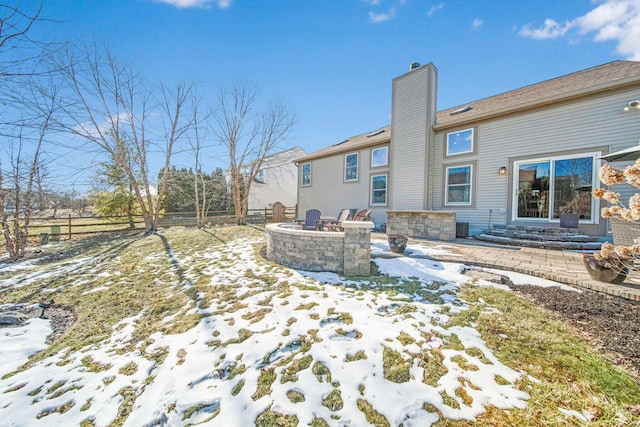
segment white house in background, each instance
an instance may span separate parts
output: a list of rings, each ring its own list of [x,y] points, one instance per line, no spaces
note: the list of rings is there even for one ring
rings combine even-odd
[[[298,174],[297,167],[293,160],[307,154],[301,147],[296,147],[272,155],[265,158],[259,171],[251,187],[248,206],[249,210],[256,209],[270,208],[274,203],[279,201],[288,207],[296,205],[297,199],[297,180]]]
[[[599,186],[598,171],[602,155],[637,144],[640,134],[640,61],[615,61],[609,63],[441,111],[437,111],[437,68],[432,64],[412,64],[409,72],[392,81],[391,125],[357,136],[296,159],[298,166],[298,212],[314,208],[331,213],[337,212],[342,208],[371,209],[375,224],[385,223],[387,211],[419,210],[456,212],[456,221],[469,223],[469,235],[476,235],[495,224],[559,227],[561,213],[578,213],[580,230],[594,236],[606,236],[606,222],[600,216],[599,201],[591,198],[591,189]]]

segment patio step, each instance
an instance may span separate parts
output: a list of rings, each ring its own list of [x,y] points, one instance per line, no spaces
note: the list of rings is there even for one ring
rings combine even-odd
[[[475,239],[487,242],[509,245],[547,249],[566,250],[584,250],[591,251],[600,249],[601,243],[598,238],[580,233],[578,229],[570,228],[562,228],[558,227],[552,228],[529,226],[497,225],[493,225],[490,229],[486,229],[483,233],[475,237]]]

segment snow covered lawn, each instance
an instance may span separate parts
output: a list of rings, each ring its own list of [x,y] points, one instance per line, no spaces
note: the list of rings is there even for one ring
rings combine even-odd
[[[449,320],[469,307],[458,297],[458,287],[472,280],[462,274],[463,264],[441,263],[420,257],[374,258],[382,276],[349,280],[334,274],[296,271],[266,262],[257,253],[265,240],[260,235],[196,245],[187,238],[171,240],[173,232],[122,248],[118,256],[77,256],[43,270],[34,265],[9,272],[9,265],[0,265],[0,293],[17,292],[29,290],[84,308],[69,335],[111,309],[128,315],[110,321],[104,340],[88,332],[85,346],[72,342],[36,356],[24,369],[18,369],[28,356],[46,348],[47,320],[32,319],[26,327],[0,329],[0,416],[3,425],[29,426],[74,425],[218,425],[223,426],[268,425],[352,425],[428,426],[442,418],[473,420],[489,408],[504,410],[526,407],[529,397],[517,383],[523,378],[537,380],[502,363],[489,349],[480,333],[472,326],[452,326]],[[144,297],[117,307],[125,289],[136,287],[151,289]],[[387,252],[386,242],[372,242],[375,254]],[[409,247],[412,254],[428,254],[427,248]],[[581,414],[568,408],[567,421]],[[89,310],[79,302],[91,299],[93,307]],[[474,286],[498,286],[482,281],[474,281]],[[152,240],[159,250],[142,248]],[[122,261],[126,257],[140,256],[139,261]],[[497,311],[487,304],[484,310],[489,313]]]

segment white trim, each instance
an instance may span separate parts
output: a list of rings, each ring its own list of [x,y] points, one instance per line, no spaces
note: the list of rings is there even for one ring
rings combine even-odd
[[[358,181],[359,175],[359,153],[357,152],[351,152],[353,153],[348,153],[344,155],[344,167],[343,178],[344,182],[353,182]],[[347,176],[347,157],[355,155],[356,157],[355,174],[355,178],[348,179]]]
[[[388,202],[389,182],[388,178],[388,174],[384,173],[386,174],[381,174],[371,175],[370,180],[370,206],[387,206]],[[385,177],[385,199],[384,203],[374,203],[373,200],[374,199],[373,194],[374,189],[373,186],[373,179],[379,177]],[[377,190],[380,191],[382,190]]]
[[[388,161],[388,155],[389,147],[387,146],[383,147],[372,148],[371,151],[371,166],[372,168],[376,167],[380,167],[387,166],[389,162]],[[380,164],[375,164],[374,166],[374,152],[379,150],[385,150],[385,154],[384,163]]]
[[[598,158],[602,155],[601,151],[578,153],[564,155],[539,157],[514,161],[513,165],[511,217],[511,221],[526,221],[552,223],[559,223],[561,219],[552,217],[553,213],[552,208],[554,201],[554,191],[555,183],[552,179],[554,172],[554,162],[562,160],[584,158],[590,157],[593,159],[592,166],[592,180],[591,185],[593,189],[599,187],[599,165]],[[530,217],[518,217],[518,196],[519,166],[525,164],[537,163],[550,162],[549,171],[550,176],[549,185],[549,201],[545,212],[551,216],[542,218]],[[580,219],[578,223],[585,224],[599,224],[600,203],[598,199],[591,198],[591,220]]]
[[[463,164],[459,165],[450,166],[445,168],[445,198],[444,200],[445,206],[471,206],[473,201],[473,164]],[[452,184],[457,186],[468,185],[469,187],[469,202],[449,202],[448,198],[449,194],[449,170],[455,168],[469,168],[469,184]]]
[[[312,169],[311,162],[306,162],[301,165],[301,187],[307,187],[311,186],[312,182]],[[304,170],[305,165],[309,165],[309,181],[306,185],[304,182],[305,175]]]
[[[463,154],[474,153],[475,135],[475,128],[468,128],[466,129],[459,130],[452,132],[448,132],[446,135],[445,140],[446,152],[446,156],[454,156]],[[449,153],[449,137],[450,135],[462,133],[467,131],[471,131],[471,145],[469,150],[453,153]]]

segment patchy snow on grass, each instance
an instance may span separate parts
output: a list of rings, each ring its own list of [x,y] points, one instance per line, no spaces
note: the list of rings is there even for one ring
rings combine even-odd
[[[0,377],[13,371],[22,365],[27,362],[29,356],[47,348],[45,341],[46,337],[51,334],[52,330],[50,325],[50,321],[46,319],[32,318],[23,325],[15,327],[10,327],[0,328]]]
[[[188,310],[202,317],[194,327],[173,335],[157,331],[135,345],[135,351],[124,352],[143,314],[120,320],[108,341],[74,352],[61,352],[0,380],[0,392],[4,392],[0,416],[14,425],[76,425],[87,419],[97,426],[110,425],[123,410],[129,411],[124,426],[197,424],[209,422],[213,425],[250,425],[266,411],[296,417],[301,427],[321,418],[330,425],[368,425],[362,406],[367,403],[393,426],[428,426],[442,418],[473,420],[489,406],[503,409],[524,408],[529,396],[515,386],[522,374],[503,364],[486,345],[480,333],[472,327],[445,327],[450,315],[466,308],[456,296],[459,285],[470,280],[462,274],[463,265],[408,257],[375,259],[379,271],[396,279],[385,282],[348,280],[333,273],[308,273],[268,264],[255,259],[254,241],[237,240],[219,249],[184,255],[178,250],[170,252],[171,262],[185,267],[185,278],[198,285],[199,305]],[[1,329],[14,335],[0,337],[1,357],[20,347],[20,355],[1,364],[5,374],[19,367],[28,355],[44,348],[43,341],[49,331],[47,322],[36,318],[24,329]],[[187,258],[200,265],[197,272],[188,269]],[[380,243],[373,243],[376,251],[389,250]],[[209,285],[196,281],[204,275],[210,279]],[[65,268],[58,268],[48,274],[65,274]],[[176,319],[169,315],[164,321],[169,324]]]
[[[557,287],[564,290],[582,293],[583,291],[579,289],[554,281],[511,271],[507,271],[488,268],[483,268],[484,271],[502,275],[508,277],[514,285],[530,285],[544,287]]]
[[[461,255],[454,252],[452,247],[446,244],[426,245],[421,242],[409,242],[407,245],[404,253],[409,256],[416,257],[421,257],[440,256],[445,255],[453,257],[461,257]],[[372,256],[388,255],[390,250],[387,240],[372,238],[371,243],[371,252]]]

